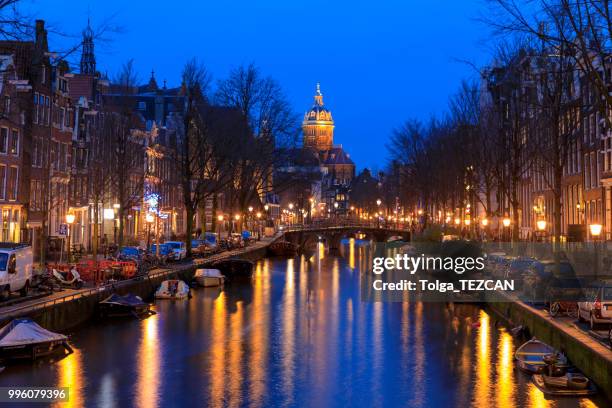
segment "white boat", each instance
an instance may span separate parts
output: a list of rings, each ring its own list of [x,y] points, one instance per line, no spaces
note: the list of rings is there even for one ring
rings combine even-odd
[[[33,360],[39,357],[47,356],[59,350],[64,350],[70,353],[72,350],[67,341],[67,336],[47,330],[40,326],[29,318],[20,318],[13,320],[0,329],[0,359],[6,360],[28,358]]]
[[[184,281],[180,280],[167,280],[162,282],[155,294],[155,299],[187,299],[190,295],[190,288]]]
[[[200,286],[205,287],[212,287],[219,286],[223,285],[225,278],[218,269],[211,269],[204,268],[200,269],[197,269],[194,275],[194,279]]]

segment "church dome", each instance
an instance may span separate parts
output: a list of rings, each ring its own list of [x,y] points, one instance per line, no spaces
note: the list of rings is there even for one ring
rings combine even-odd
[[[319,121],[333,122],[331,111],[324,107],[323,100],[323,96],[320,90],[320,84],[317,83],[316,92],[314,98],[314,103],[310,110],[305,113],[304,118],[304,122],[321,122]]]

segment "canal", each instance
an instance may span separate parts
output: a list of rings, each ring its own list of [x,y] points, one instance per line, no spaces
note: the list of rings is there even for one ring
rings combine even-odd
[[[0,386],[70,386],[70,402],[61,406],[139,407],[172,406],[329,406],[492,407],[575,407],[605,406],[607,402],[599,399],[546,399],[523,374],[514,369],[513,354],[517,344],[511,335],[488,312],[471,305],[424,303],[369,303],[360,301],[360,275],[371,263],[371,248],[368,242],[351,240],[344,243],[339,256],[330,256],[322,246],[312,259],[266,259],[257,263],[252,285],[228,286],[224,289],[195,289],[193,299],[180,302],[158,301],[155,306],[157,314],[141,321],[129,320],[89,324],[70,333],[75,353],[55,362],[8,366],[0,375]]]

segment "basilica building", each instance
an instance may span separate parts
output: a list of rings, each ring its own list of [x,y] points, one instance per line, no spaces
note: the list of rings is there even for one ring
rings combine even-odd
[[[319,84],[317,83],[313,106],[305,113],[302,125],[303,137],[303,148],[313,151],[318,158],[323,171],[321,190],[321,201],[325,203],[330,210],[342,213],[348,211],[349,187],[355,175],[355,164],[344,150],[342,145],[334,145],[334,130],[335,126],[331,111],[324,106],[323,97]]]

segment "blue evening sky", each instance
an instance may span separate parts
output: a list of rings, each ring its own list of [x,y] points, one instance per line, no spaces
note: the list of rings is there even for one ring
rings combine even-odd
[[[133,58],[141,80],[146,82],[154,68],[159,85],[166,78],[170,87],[178,84],[183,63],[194,55],[202,60],[216,79],[224,78],[233,66],[253,61],[267,74],[278,79],[297,113],[303,114],[311,105],[316,82],[320,82],[326,105],[331,109],[336,124],[335,143],[343,145],[360,168],[367,167],[382,168],[387,158],[386,142],[393,129],[412,116],[426,121],[431,115],[440,114],[446,109],[448,96],[455,92],[462,78],[476,78],[475,69],[457,60],[468,60],[482,66],[488,60],[489,52],[485,44],[490,29],[474,20],[486,11],[485,0],[381,0],[377,1],[267,0],[201,0],[197,1],[123,0],[88,1],[80,0],[24,0],[30,13],[71,34],[79,34],[91,14],[93,28],[113,15],[113,23],[122,27],[124,32],[112,36],[113,42],[97,45],[98,69],[114,74],[123,61]],[[75,39],[51,37],[51,48],[59,41],[69,42]]]

